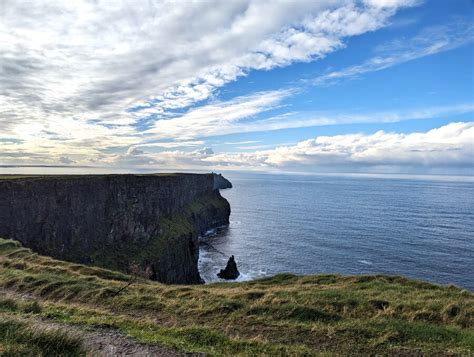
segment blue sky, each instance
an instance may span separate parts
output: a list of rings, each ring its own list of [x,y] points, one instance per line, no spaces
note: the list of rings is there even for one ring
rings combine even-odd
[[[474,56],[474,5],[472,1],[411,0],[269,1],[236,0],[229,2],[202,2],[150,3],[138,6],[132,2],[43,2],[30,6],[26,2],[6,1],[0,19],[0,105],[0,165],[82,165],[128,169],[235,170],[294,172],[361,172],[474,174]]]
[[[443,25],[454,26],[461,21],[470,22],[469,15],[473,14],[473,3],[467,0],[450,2],[442,1],[430,1],[418,6],[402,10],[391,19],[392,24],[378,31],[367,33],[349,40],[345,48],[330,55],[323,59],[306,63],[297,63],[290,66],[269,71],[252,71],[248,76],[229,84],[220,91],[219,99],[225,100],[257,91],[273,90],[277,88],[296,86],[301,88],[301,92],[289,98],[282,103],[283,107],[261,115],[263,117],[295,111],[303,113],[319,112],[348,113],[395,112],[442,106],[455,106],[473,102],[473,57],[474,45],[472,41],[454,49],[409,61],[378,71],[362,74],[353,79],[346,79],[332,85],[321,86],[300,84],[297,79],[313,79],[333,69],[339,69],[363,62],[372,56],[376,56],[378,47],[388,45],[392,42],[411,38],[426,29]],[[294,129],[285,129],[268,135],[269,132],[228,135],[209,140],[217,145],[223,141],[260,141],[265,144],[274,145],[299,141],[321,135],[334,135],[358,132],[369,134],[381,130],[408,133],[416,131],[426,131],[456,121],[473,121],[472,110],[460,114],[455,113],[424,119],[414,119],[408,118],[402,122],[316,126]],[[240,144],[232,147],[239,151]]]

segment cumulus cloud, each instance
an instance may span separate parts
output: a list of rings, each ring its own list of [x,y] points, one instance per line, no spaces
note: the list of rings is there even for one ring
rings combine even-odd
[[[118,167],[154,168],[163,165],[167,168],[181,169],[186,168],[238,169],[272,171],[329,172],[386,172],[409,173],[427,173],[439,170],[444,173],[446,169],[456,172],[472,173],[474,165],[474,122],[457,122],[427,131],[407,134],[380,131],[372,134],[353,134],[330,136],[321,136],[292,145],[282,146],[271,149],[252,152],[231,152],[215,153],[210,147],[187,152],[178,150],[155,153],[140,150],[138,155],[128,153],[114,157],[111,164]]]
[[[213,149],[210,147],[206,147],[196,151],[196,153],[204,155],[213,155],[214,153]]]
[[[323,136],[300,142],[296,145],[279,147],[271,150],[259,151],[253,153],[221,154],[215,155],[205,160],[219,166],[226,167],[230,166],[237,167],[289,169],[308,171],[330,170],[343,171],[359,170],[359,168],[370,169],[392,168],[396,171],[403,171],[407,168],[414,168],[422,171],[431,168],[463,167],[468,169],[474,167],[474,123],[470,122],[452,123],[424,133],[413,133],[409,134],[378,132],[370,135],[358,134],[353,134],[333,136]]]

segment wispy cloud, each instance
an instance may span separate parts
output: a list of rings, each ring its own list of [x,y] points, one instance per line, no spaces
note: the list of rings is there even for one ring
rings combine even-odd
[[[324,85],[333,84],[344,79],[352,79],[366,73],[378,71],[407,62],[453,49],[474,41],[474,24],[462,19],[448,25],[432,27],[424,30],[419,34],[411,38],[403,38],[378,47],[375,56],[360,64],[344,68],[340,70],[330,72],[313,79],[310,83],[317,85]]]
[[[142,143],[141,142],[140,147],[145,148],[154,148],[152,147],[159,148],[168,148],[166,149],[172,148],[193,147],[201,146],[205,145],[205,141],[201,140],[194,140],[192,141],[176,141],[162,142]]]
[[[262,142],[258,140],[248,140],[250,141],[246,141],[230,142],[226,142],[223,144],[230,145],[241,145],[254,144]]]
[[[153,127],[147,131],[147,134],[151,134],[155,137],[160,138],[178,138],[182,140],[199,137],[206,137],[228,133],[234,130],[240,131],[239,124],[245,119],[251,118],[256,115],[276,108],[281,105],[283,100],[294,93],[294,89],[282,90],[257,93],[250,96],[239,97],[225,102],[220,102],[200,107],[189,111],[181,116],[175,118],[157,121]]]
[[[270,2],[250,0],[200,2],[146,2],[139,6],[129,1],[74,2],[51,1],[24,2],[3,0],[0,16],[0,130],[2,134],[30,140],[22,135],[23,130],[39,132],[63,132],[64,122],[73,121],[76,125],[69,135],[75,137],[77,147],[82,139],[94,137],[88,128],[95,127],[103,134],[101,146],[113,147],[119,137],[139,135],[141,121],[164,119],[176,116],[174,111],[211,97],[217,89],[253,70],[267,70],[288,65],[296,61],[310,61],[324,56],[344,46],[343,39],[382,27],[399,8],[413,4],[412,0],[397,0],[381,6],[378,2],[337,0],[307,0]]]
[[[345,124],[382,123],[394,123],[408,120],[447,117],[474,112],[474,103],[465,103],[463,104],[434,107],[376,112],[368,112],[364,113],[350,112],[345,113],[341,111],[335,112],[313,112],[292,113],[289,115],[276,116],[261,120],[248,124],[243,124],[238,130],[242,132],[248,132],[278,130],[283,129]]]

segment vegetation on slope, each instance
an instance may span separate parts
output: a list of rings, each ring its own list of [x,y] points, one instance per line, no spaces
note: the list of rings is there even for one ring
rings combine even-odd
[[[0,355],[5,356],[55,356],[59,355],[78,356],[84,354],[81,339],[77,336],[72,335],[58,329],[43,329],[36,327],[30,323],[10,316],[0,315]],[[11,309],[17,307],[13,300],[0,298],[0,311],[6,308]],[[28,310],[22,312],[31,313]]]
[[[313,276],[297,276],[286,274],[244,283],[230,283],[195,286],[172,286],[139,279],[118,294],[131,278],[126,274],[60,261],[38,255],[10,240],[0,240],[0,351],[14,351],[31,347],[45,355],[51,355],[49,348],[68,350],[72,354],[80,352],[76,339],[57,332],[47,332],[47,337],[29,338],[24,336],[42,336],[42,332],[31,327],[35,319],[44,318],[63,323],[112,328],[145,343],[158,343],[180,351],[203,352],[213,355],[235,355],[288,354],[307,355],[339,353],[345,354],[406,353],[420,352],[467,353],[474,351],[474,293],[451,286],[444,287],[399,277],[377,276],[360,276],[346,277],[333,275]],[[13,300],[1,291],[34,298],[37,302]],[[11,329],[17,323],[22,326],[18,329]]]

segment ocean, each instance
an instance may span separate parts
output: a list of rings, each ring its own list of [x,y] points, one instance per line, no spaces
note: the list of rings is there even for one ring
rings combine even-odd
[[[442,284],[451,284],[474,290],[474,181],[472,177],[456,177],[430,176],[322,175],[306,176],[298,175],[237,174],[225,173],[235,187],[220,192],[231,203],[230,227],[213,232],[201,238],[199,264],[202,277],[208,282],[219,281],[216,275],[225,265],[229,256],[234,255],[241,273],[239,280],[247,280],[283,272],[298,274],[378,274],[401,275]]]
[[[231,204],[230,226],[201,238],[199,269],[206,282],[220,281],[215,275],[224,267],[230,255],[234,255],[241,273],[238,281],[248,280],[284,272],[299,274],[379,274],[401,275],[442,284],[453,284],[474,291],[474,177],[378,175],[284,175],[225,172],[224,176],[232,182],[234,188],[220,191]],[[124,173],[128,170],[77,168],[12,167],[0,169],[0,174],[75,174]]]

